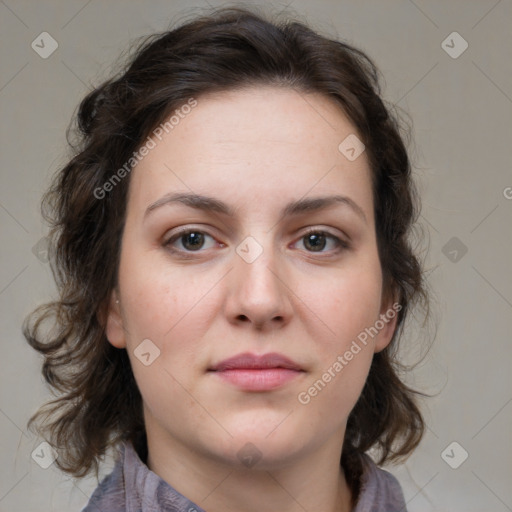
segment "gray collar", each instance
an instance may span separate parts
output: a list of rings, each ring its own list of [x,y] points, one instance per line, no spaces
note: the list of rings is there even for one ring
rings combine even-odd
[[[142,461],[130,443],[124,442],[120,448],[120,456],[112,472],[101,483],[94,492],[88,504],[81,512],[204,512],[206,511],[184,496],[147,467]],[[369,456],[365,455],[361,491],[358,502],[353,512],[406,512],[406,506],[401,488],[395,477],[385,470],[378,468]]]

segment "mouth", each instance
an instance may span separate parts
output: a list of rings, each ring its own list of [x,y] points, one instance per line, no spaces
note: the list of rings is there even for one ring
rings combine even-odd
[[[270,353],[259,356],[249,353],[244,353],[225,360],[207,370],[223,381],[235,386],[246,391],[268,391],[278,388],[305,373],[305,370],[297,363],[285,356],[277,353]]]

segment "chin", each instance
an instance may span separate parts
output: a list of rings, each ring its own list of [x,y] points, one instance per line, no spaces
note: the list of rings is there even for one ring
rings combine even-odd
[[[225,426],[232,436],[211,445],[215,447],[215,456],[222,459],[223,463],[237,467],[241,469],[274,470],[285,467],[298,458],[308,445],[307,439],[297,435],[297,429],[290,429],[291,424],[285,427],[286,419],[282,426],[277,422],[270,427],[268,422],[260,418],[252,423],[240,425],[236,428],[232,426]],[[280,421],[286,416],[282,414]],[[279,425],[276,429],[275,425]]]
[[[235,439],[245,439],[249,441],[265,443],[271,442],[275,439],[289,439],[290,436],[296,435],[298,428],[293,421],[296,414],[290,414],[291,409],[280,409],[260,408],[237,413],[230,417],[220,421],[221,424],[225,426],[226,430],[232,434]]]

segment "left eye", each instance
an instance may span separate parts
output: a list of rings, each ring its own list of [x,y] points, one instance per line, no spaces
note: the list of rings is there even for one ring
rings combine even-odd
[[[338,249],[342,247],[346,247],[346,244],[339,238],[324,231],[316,230],[317,231],[312,230],[302,236],[299,240],[303,241],[303,245],[307,248],[309,252],[329,252],[327,251],[323,251],[328,244],[328,240],[331,239],[331,244],[334,245],[334,249]]]

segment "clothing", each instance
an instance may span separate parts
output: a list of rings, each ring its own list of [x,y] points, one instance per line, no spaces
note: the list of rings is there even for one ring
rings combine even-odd
[[[125,442],[121,447],[121,455],[111,473],[103,479],[92,495],[88,505],[80,512],[206,512],[202,508],[190,501],[152,471],[141,460],[131,443]],[[401,487],[395,477],[388,472],[376,466],[374,462],[366,454],[360,496],[353,512],[407,512]]]

